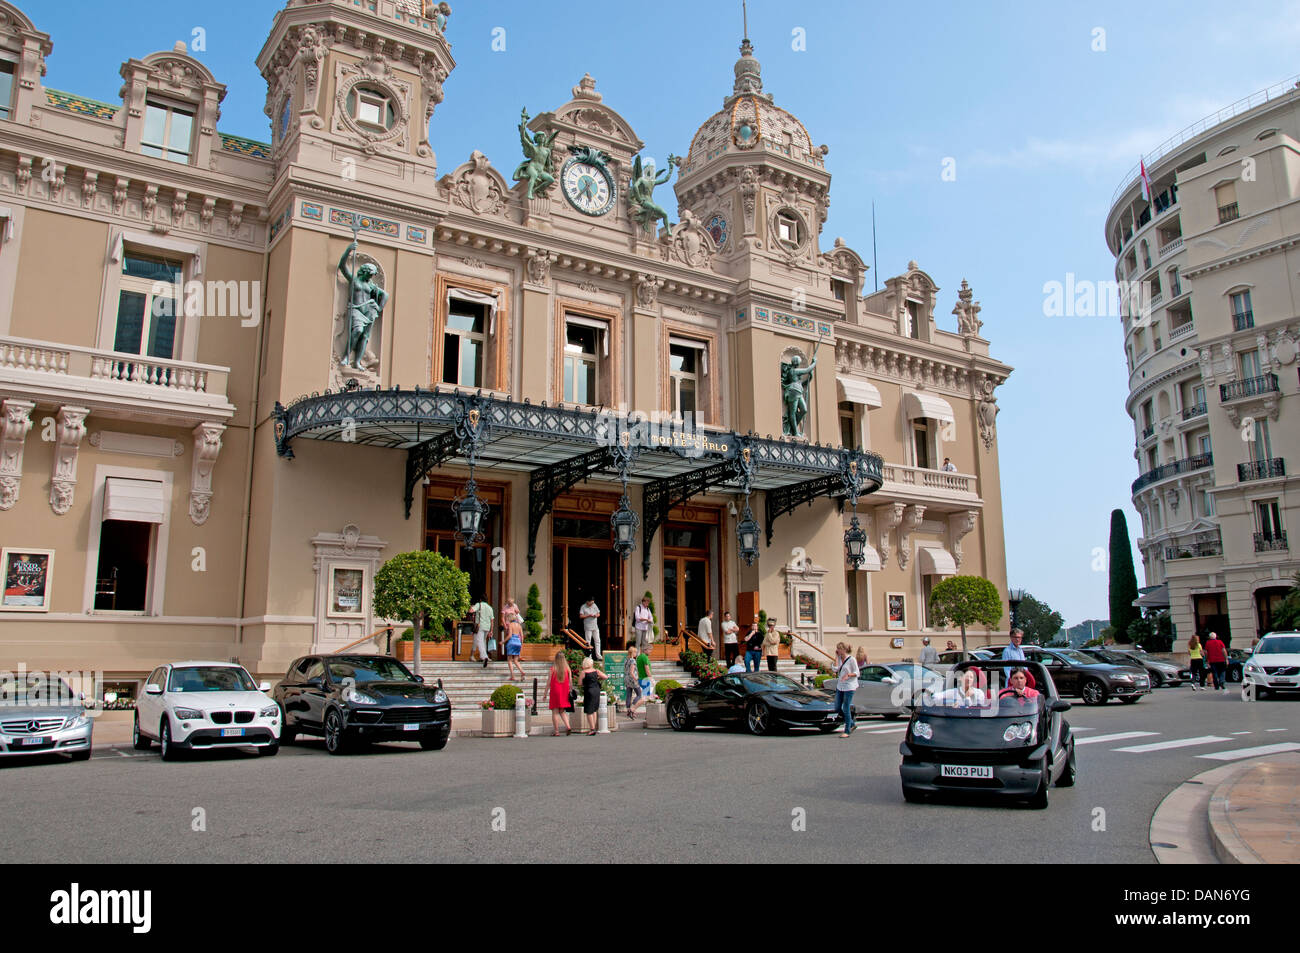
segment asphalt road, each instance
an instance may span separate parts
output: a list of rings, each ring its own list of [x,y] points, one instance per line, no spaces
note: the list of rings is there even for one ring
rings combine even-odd
[[[1224,763],[1259,746],[1300,745],[1300,699],[1245,704],[1236,690],[1221,695],[1162,688],[1134,706],[1076,707],[1066,716],[1078,730],[1078,747],[1079,781],[1072,789],[1054,789],[1046,812],[1011,806],[903,803],[897,772],[902,723],[867,719],[850,739],[808,733],[761,738],[709,728],[686,733],[636,728],[604,736],[496,740],[453,738],[441,753],[393,744],[345,757],[329,757],[318,741],[302,742],[269,759],[238,751],[220,751],[165,765],[156,754],[100,747],[90,762],[0,760],[0,795],[11,809],[0,852],[3,863],[588,861],[609,864],[640,862],[988,862],[1153,863],[1147,828],[1159,801],[1186,778]],[[207,830],[193,830],[198,808]]]

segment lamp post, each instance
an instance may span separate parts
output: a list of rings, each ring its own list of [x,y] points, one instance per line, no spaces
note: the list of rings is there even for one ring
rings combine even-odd
[[[472,545],[483,540],[483,522],[490,509],[489,505],[478,497],[476,482],[471,475],[465,486],[463,494],[455,499],[451,505],[456,527],[455,534],[465,546]]]
[[[759,527],[746,498],[743,512],[737,525],[738,555],[751,567],[758,554],[758,545]]]
[[[620,499],[618,507],[611,516],[611,521],[614,531],[614,549],[622,559],[627,559],[635,548],[635,536],[639,523],[639,517],[631,508],[626,492],[626,483],[624,483],[624,492]]]
[[[855,570],[861,567],[865,559],[865,547],[867,540],[866,532],[862,530],[857,517],[856,508],[849,528],[844,535],[844,539],[847,557]]]
[[[1019,612],[1019,606],[1023,601],[1026,594],[1024,588],[1017,588],[1008,590],[1008,600],[1010,611],[1010,632],[1020,627]]]

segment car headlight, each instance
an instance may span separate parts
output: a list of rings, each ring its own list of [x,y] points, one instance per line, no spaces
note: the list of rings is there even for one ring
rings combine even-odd
[[[264,718],[273,718],[278,716],[279,710],[278,705],[272,705],[261,709],[259,715]]]
[[[65,727],[65,730],[78,729],[86,726],[90,721],[90,717],[88,713],[82,712],[70,720]]]
[[[182,721],[195,720],[202,720],[206,717],[201,710],[178,707],[173,709],[173,716]]]
[[[933,731],[932,727],[929,723],[917,721],[912,727],[912,733],[914,737],[929,741],[933,735]]]
[[[1126,682],[1130,682],[1134,681],[1134,676],[1128,674],[1124,674],[1116,674],[1112,677],[1117,681]]]
[[[1262,671],[1262,667],[1253,660],[1246,663],[1244,667],[1246,671],[1250,671],[1256,673]]]
[[[448,697],[444,691],[439,689],[434,692],[431,700],[436,704],[442,704],[448,702]]]
[[[1035,733],[1036,727],[1033,722],[1025,722],[1021,723],[1013,723],[1006,728],[1003,735],[1004,741],[1010,742],[1018,740],[1022,741],[1031,740]]]
[[[345,700],[357,704],[378,704],[378,700],[368,695],[353,689],[345,696]]]

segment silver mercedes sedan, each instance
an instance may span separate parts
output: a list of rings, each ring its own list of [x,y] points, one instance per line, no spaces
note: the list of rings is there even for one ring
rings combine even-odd
[[[67,755],[73,760],[83,761],[90,758],[92,751],[93,718],[86,709],[83,695],[74,691],[64,680],[35,673],[24,673],[20,676],[4,672],[0,677],[0,758],[41,754]]]

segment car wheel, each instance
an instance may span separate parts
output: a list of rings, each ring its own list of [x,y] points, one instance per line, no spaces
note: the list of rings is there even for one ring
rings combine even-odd
[[[676,698],[668,705],[667,716],[669,724],[675,731],[689,731],[695,727],[690,717],[688,707],[684,699]]]
[[[169,762],[179,760],[180,751],[171,740],[171,731],[168,717],[164,716],[160,726],[159,741],[162,760]]]
[[[1099,680],[1094,678],[1085,682],[1081,689],[1081,697],[1086,706],[1104,705],[1108,698],[1108,693],[1104,684]]]
[[[340,755],[346,753],[347,745],[343,720],[337,709],[332,708],[326,715],[324,722],[324,735],[326,750],[332,755]]]
[[[1241,682],[1243,679],[1243,673],[1242,669],[1229,669],[1227,673],[1227,681],[1232,682]]]
[[[1073,787],[1077,778],[1077,769],[1075,745],[1073,739],[1071,739],[1065,768],[1056,783],[1056,787]]]
[[[1050,773],[1047,767],[1046,760],[1044,758],[1042,779],[1036,792],[1032,795],[1028,801],[1028,806],[1032,809],[1038,810],[1047,809],[1049,802]]]
[[[132,742],[133,749],[139,751],[146,751],[151,749],[152,743],[150,739],[141,733],[140,729],[138,712],[136,712],[133,719]]]
[[[446,747],[448,740],[448,736],[441,736],[429,738],[421,738],[419,743],[422,750],[441,750]]]
[[[86,761],[90,759],[92,752],[89,748],[87,750],[75,752],[70,755],[71,761]]]
[[[1132,696],[1130,697],[1121,697],[1120,701],[1125,704],[1133,704],[1140,700],[1140,696]]]
[[[1165,680],[1163,675],[1154,670],[1149,672],[1150,681],[1152,689],[1157,689],[1163,687]]]
[[[255,749],[258,755],[262,757],[273,757],[278,753],[279,747],[279,743],[273,743],[269,745],[260,746]]]
[[[748,730],[755,735],[761,735],[768,734],[771,729],[771,715],[769,706],[761,701],[754,701],[747,707],[745,720]]]
[[[284,744],[291,745],[295,743],[298,733],[296,728],[291,728],[288,721],[286,712],[282,706],[280,706],[280,713],[281,729],[279,743]]]

